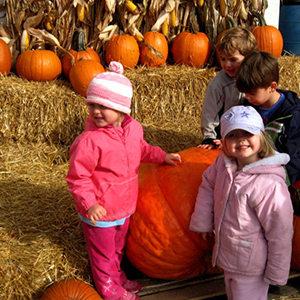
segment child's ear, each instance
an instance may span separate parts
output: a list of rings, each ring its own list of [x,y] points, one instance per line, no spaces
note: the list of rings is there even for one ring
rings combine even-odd
[[[278,85],[277,82],[274,81],[272,82],[270,88],[271,86],[271,92],[275,92],[277,88]]]
[[[224,142],[222,138],[220,141],[221,142],[219,148],[221,150],[222,150],[224,146]]]

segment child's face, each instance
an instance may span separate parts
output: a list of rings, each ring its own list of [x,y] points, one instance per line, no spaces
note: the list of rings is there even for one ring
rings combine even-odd
[[[263,108],[267,109],[273,106],[274,104],[273,97],[274,99],[274,91],[276,91],[276,87],[275,89],[272,88],[272,84],[270,87],[266,88],[258,88],[257,90],[247,93],[245,93],[245,95],[247,99],[251,104],[256,106],[260,106]]]
[[[237,74],[239,68],[241,64],[245,57],[244,55],[243,55],[238,51],[235,52],[229,56],[224,53],[225,52],[220,53],[220,58],[221,66],[224,70],[230,77],[235,78]]]
[[[256,161],[260,159],[258,153],[260,149],[260,135],[254,135],[244,130],[238,129],[232,131],[226,135],[225,140],[225,145],[226,149],[231,156],[236,158],[238,163],[239,169],[248,164]]]
[[[98,127],[104,127],[108,125],[112,125],[115,127],[120,126],[123,120],[124,116],[122,113],[104,106],[97,103],[90,103],[88,104],[89,108],[89,114],[92,119]]]

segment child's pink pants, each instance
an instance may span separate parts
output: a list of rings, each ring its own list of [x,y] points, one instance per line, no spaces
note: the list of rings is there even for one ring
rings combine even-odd
[[[116,226],[105,228],[94,227],[82,222],[86,242],[90,260],[91,268],[96,289],[103,298],[105,300],[114,300],[120,298],[124,290],[122,286],[127,279],[125,274],[120,267],[121,261],[123,257],[126,238],[128,231],[130,218],[127,218],[124,225]]]
[[[268,294],[269,284],[264,281],[263,275],[259,276],[245,276],[238,274],[224,271],[224,275],[226,292],[228,300],[268,300]]]

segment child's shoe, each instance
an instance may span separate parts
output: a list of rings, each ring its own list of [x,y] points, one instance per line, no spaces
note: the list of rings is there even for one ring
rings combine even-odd
[[[141,289],[142,285],[136,281],[132,281],[127,279],[127,281],[123,284],[123,288],[127,290],[129,292],[134,293],[138,293]]]
[[[132,293],[127,291],[128,290],[124,290],[124,291],[121,297],[117,299],[120,300],[138,300],[141,298],[137,295]]]

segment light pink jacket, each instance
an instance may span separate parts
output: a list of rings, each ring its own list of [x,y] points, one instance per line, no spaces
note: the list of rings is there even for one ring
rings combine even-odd
[[[285,154],[278,154],[245,166],[242,170],[237,171],[236,161],[227,159],[224,154],[220,154],[214,163],[203,173],[203,180],[198,193],[194,212],[191,218],[190,229],[197,232],[215,232],[215,243],[213,251],[213,265],[217,265],[227,271],[251,276],[263,275],[272,284],[285,285],[288,278],[290,265],[293,230],[293,210],[289,192],[285,180],[286,175],[283,167],[289,160],[289,156]]]
[[[70,149],[70,162],[69,171],[66,178],[68,184],[69,190],[72,194],[76,205],[76,211],[86,218],[89,218],[87,211],[93,204],[101,204],[107,211],[107,216],[102,219],[108,221],[121,219],[130,215],[135,212],[138,192],[138,170],[141,162],[150,163],[163,163],[165,158],[166,154],[161,148],[149,145],[143,138],[143,128],[136,120],[126,115],[122,125],[118,127],[108,126],[104,128],[97,127],[92,120],[88,118],[85,130],[86,131],[76,138]]]

